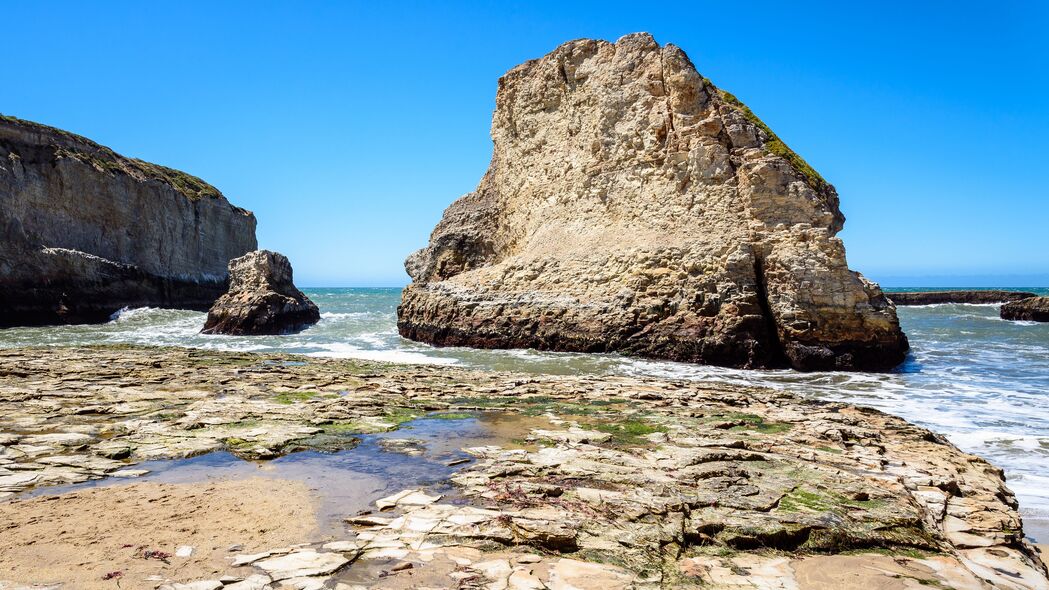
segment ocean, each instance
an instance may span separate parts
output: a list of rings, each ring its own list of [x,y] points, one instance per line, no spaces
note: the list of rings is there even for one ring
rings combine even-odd
[[[998,318],[998,306],[949,304],[898,308],[899,318],[913,348],[905,364],[892,373],[803,373],[787,370],[765,371],[738,370],[632,358],[611,354],[548,353],[531,350],[488,351],[463,348],[435,348],[399,338],[396,328],[396,311],[401,289],[303,289],[322,311],[321,323],[297,335],[252,337],[200,336],[205,313],[147,308],[120,311],[108,324],[0,329],[0,347],[113,343],[181,346],[240,351],[299,353],[313,356],[353,358],[400,363],[435,363],[482,369],[558,374],[623,374],[689,379],[774,387],[805,397],[842,401],[879,408],[946,435],[957,447],[984,457],[1006,470],[1009,486],[1019,497],[1027,534],[1044,542],[1049,535],[1049,324],[1003,321]],[[1049,289],[1017,289],[1049,294]]]

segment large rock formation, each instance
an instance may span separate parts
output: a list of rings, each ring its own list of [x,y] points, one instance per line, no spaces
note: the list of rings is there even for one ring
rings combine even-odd
[[[896,306],[941,304],[950,303],[977,304],[993,304],[1019,300],[1037,296],[1033,293],[986,289],[988,290],[961,290],[906,292],[892,292],[885,294]]]
[[[737,99],[702,77],[679,47],[658,45],[648,34],[632,34],[617,41],[577,40],[511,70],[500,79],[491,133],[494,143],[492,162],[476,191],[454,202],[435,229],[428,247],[409,256],[405,266],[414,282],[405,289],[399,312],[399,330],[403,336],[436,344],[580,351],[615,351],[660,358],[741,367],[793,366],[799,369],[886,370],[902,362],[908,347],[893,306],[876,285],[847,268],[843,243],[835,236],[844,223],[835,190]]]
[[[1008,320],[1017,320],[1043,322],[1049,322],[1049,297],[1043,297],[1035,296],[1029,298],[1008,302],[1001,306],[1000,313],[1000,318]]]
[[[217,300],[210,310],[202,333],[238,335],[285,334],[301,331],[320,320],[319,308],[293,285],[291,264],[283,254],[259,249],[229,262],[230,286],[229,291]]]
[[[231,205],[218,190],[197,178],[172,169],[124,157],[85,138],[39,124],[0,116],[0,326],[90,321],[102,321],[124,306],[157,306],[205,309],[225,290],[228,261],[256,248],[255,219],[249,211]]]

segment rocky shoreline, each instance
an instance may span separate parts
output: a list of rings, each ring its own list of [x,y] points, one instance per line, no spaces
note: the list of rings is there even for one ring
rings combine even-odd
[[[885,294],[896,306],[943,304],[951,303],[974,304],[997,304],[1021,300],[1038,296],[1034,293],[997,290],[946,290],[942,291],[895,292]]]
[[[299,357],[116,346],[0,350],[0,496],[0,531],[18,532],[16,515],[49,497],[23,498],[19,493],[43,486],[145,474],[140,462],[227,450],[246,459],[266,459],[302,450],[351,448],[364,433],[386,431],[434,412],[528,414],[544,419],[546,426],[531,428],[519,443],[466,448],[471,457],[451,476],[455,499],[431,489],[408,488],[378,502],[370,514],[346,514],[347,526],[340,535],[313,535],[283,547],[251,546],[230,553],[227,567],[206,578],[179,572],[193,556],[158,562],[148,580],[124,578],[124,584],[157,588],[526,588],[835,587],[833,578],[815,585],[835,562],[848,571],[873,572],[868,588],[891,579],[949,588],[1048,588],[1049,580],[1035,550],[1025,541],[1015,499],[999,469],[950,445],[940,436],[883,413],[842,404],[807,401],[769,389],[640,378],[543,376]],[[5,589],[62,580],[24,578],[0,584]],[[68,587],[117,587],[98,578]],[[0,542],[0,571],[16,571],[3,562],[10,554]],[[70,564],[65,582],[82,573]]]

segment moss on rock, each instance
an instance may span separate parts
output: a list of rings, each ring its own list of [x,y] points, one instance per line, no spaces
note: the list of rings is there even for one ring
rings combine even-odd
[[[819,173],[800,156],[790,148],[747,106],[734,95],[722,89],[718,89],[718,93],[722,100],[734,107],[749,121],[763,131],[768,139],[765,143],[764,147],[767,152],[785,159],[800,172],[804,175],[811,188],[818,191],[824,190],[829,184]]]

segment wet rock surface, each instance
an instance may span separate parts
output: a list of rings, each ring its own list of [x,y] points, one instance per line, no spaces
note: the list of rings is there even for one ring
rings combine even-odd
[[[256,248],[254,215],[232,204],[213,186],[187,173],[120,155],[90,140],[59,129],[0,115],[0,326],[101,322],[123,307],[158,306],[206,310],[225,289],[228,261]]]
[[[952,303],[975,304],[991,304],[1004,303],[1029,298],[1037,296],[1033,293],[997,290],[949,290],[945,291],[903,292],[886,293],[886,296],[896,305],[926,305]]]
[[[245,458],[264,458],[309,448],[324,436],[342,436],[394,429],[408,417],[435,411],[481,412],[495,409],[544,417],[546,424],[526,432],[520,448],[497,446],[467,447],[473,459],[452,475],[455,497],[412,487],[379,500],[368,514],[347,514],[345,534],[289,547],[255,548],[230,555],[229,571],[211,578],[158,580],[150,587],[329,588],[838,588],[850,570],[865,572],[868,587],[1049,588],[1041,560],[1024,540],[1015,500],[1000,471],[979,458],[961,452],[935,434],[883,413],[842,404],[805,401],[774,390],[644,378],[533,376],[438,367],[395,366],[353,361],[171,349],[103,347],[75,349],[12,349],[0,351],[0,481],[6,495],[42,486],[107,477],[151,458],[188,456],[225,448]],[[409,452],[417,443],[405,436],[391,444]]]
[[[230,289],[216,301],[209,311],[202,333],[209,334],[247,335],[286,334],[298,332],[318,322],[320,318],[319,308],[293,284],[291,263],[281,254],[266,250],[258,250],[229,261]]]
[[[1007,320],[1024,321],[1049,322],[1049,297],[1038,297],[1036,296],[1003,304],[1000,311],[1000,317]]]
[[[908,347],[893,306],[876,285],[847,267],[843,242],[835,236],[844,224],[836,191],[740,101],[701,76],[680,47],[658,45],[650,35],[638,33],[610,42],[586,39],[567,42],[546,56],[519,65],[500,78],[491,130],[494,145],[491,164],[476,190],[453,203],[433,232],[428,246],[410,256],[404,266],[414,282],[405,289],[397,317],[402,336],[439,345],[594,352],[616,351],[643,356],[738,367],[792,367],[802,370],[888,370],[902,362]]]

